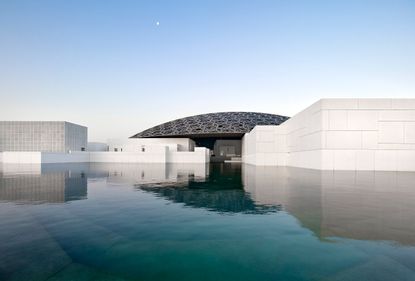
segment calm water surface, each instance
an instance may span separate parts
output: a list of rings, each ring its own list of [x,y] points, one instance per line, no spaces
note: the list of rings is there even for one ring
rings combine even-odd
[[[247,280],[415,280],[415,173],[323,172],[290,168],[270,168],[228,164],[216,165],[123,165],[79,164],[77,165],[2,166],[0,170],[0,280]]]

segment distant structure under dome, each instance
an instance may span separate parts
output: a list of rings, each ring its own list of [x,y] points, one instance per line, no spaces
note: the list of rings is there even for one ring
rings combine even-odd
[[[244,134],[249,133],[256,125],[278,125],[286,121],[289,117],[272,114],[252,112],[219,112],[197,115],[183,118],[167,122],[145,130],[131,137],[132,138],[189,138],[195,141],[196,145],[209,148],[213,151],[211,161],[222,161],[240,157],[242,152],[241,149],[241,140]]]

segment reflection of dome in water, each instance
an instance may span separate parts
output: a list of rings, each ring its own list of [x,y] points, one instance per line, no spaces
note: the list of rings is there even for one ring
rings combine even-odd
[[[199,188],[178,186],[174,185],[168,186],[165,184],[161,185],[155,184],[147,184],[145,185],[137,185],[135,186],[141,190],[155,194],[159,197],[178,203],[183,203],[187,206],[191,207],[208,209],[209,210],[224,213],[242,213],[263,214],[271,212],[275,212],[281,210],[281,205],[265,205],[257,204],[252,199],[248,193],[241,189],[215,189]]]
[[[210,170],[209,177],[204,181],[196,181],[189,177],[187,181],[167,182],[158,182],[142,184],[136,184],[135,187],[146,192],[152,193],[161,198],[169,200],[176,203],[182,203],[186,206],[197,208],[203,208],[212,211],[224,213],[240,213],[263,214],[271,212],[275,212],[281,210],[281,205],[274,205],[258,204],[251,198],[250,194],[243,189],[240,166],[224,165],[212,165]]]

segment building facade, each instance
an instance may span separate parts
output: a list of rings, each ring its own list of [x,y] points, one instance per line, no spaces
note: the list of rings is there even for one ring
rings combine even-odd
[[[58,152],[65,153],[73,151],[84,151],[87,147],[87,127],[63,121],[0,121],[0,151],[21,152]]]
[[[278,126],[257,126],[250,132],[244,135],[242,142],[242,159],[244,163],[260,166],[285,166],[324,170],[383,171],[415,171],[415,99],[321,99]]]
[[[273,114],[250,112],[224,112],[196,115],[167,122],[138,133],[127,139],[93,147],[87,152],[83,152],[87,147],[87,128],[66,122],[0,122],[0,163],[68,163],[72,162],[111,163],[184,163],[239,162],[257,166],[284,166],[323,170],[382,171],[415,171],[415,99],[322,99],[290,118]]]
[[[236,159],[240,159],[242,151],[242,145],[241,141],[244,134],[249,133],[255,126],[262,125],[278,125],[288,120],[288,117],[274,114],[254,112],[217,112],[215,113],[202,114],[178,119],[164,123],[148,129],[132,136],[131,139],[152,140],[158,142],[163,139],[166,140],[180,138],[187,138],[192,140],[197,147],[207,147],[211,152],[210,162],[221,162]]]

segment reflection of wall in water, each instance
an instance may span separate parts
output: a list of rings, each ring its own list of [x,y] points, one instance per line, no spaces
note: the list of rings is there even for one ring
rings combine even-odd
[[[415,173],[393,172],[326,172],[296,168],[280,168],[243,165],[243,177],[245,188],[259,204],[282,204],[284,209],[297,218],[303,226],[307,227],[320,237],[338,237],[365,240],[391,240],[406,244],[415,244],[415,215],[415,185]]]
[[[358,239],[383,240],[395,240],[404,244],[415,244],[415,173],[396,172],[337,172],[333,174],[325,174],[322,178],[322,185],[324,192],[322,203],[323,216],[322,233],[325,237],[336,236]]]
[[[250,193],[252,198],[259,204],[276,205],[281,204],[285,210],[297,217],[303,225],[317,234],[319,234],[322,215],[321,212],[321,191],[319,187],[319,175],[316,171],[296,168],[262,166],[242,165],[242,177],[245,190]]]
[[[209,164],[110,164],[112,165],[104,164],[90,164],[90,171],[104,170],[108,171],[108,182],[114,184],[144,184],[149,183],[172,182],[187,182],[191,180],[194,181],[204,181],[209,173]]]
[[[0,177],[0,201],[26,203],[60,203],[74,200],[85,199],[87,196],[87,178],[84,173],[76,173],[68,171],[53,172],[48,172],[36,175],[25,174],[21,174],[13,176],[4,176]]]
[[[276,212],[280,210],[280,205],[267,205],[257,204],[243,188],[241,178],[241,165],[234,163],[217,163],[209,166],[210,169],[208,177],[202,180],[193,180],[192,174],[180,173],[175,177],[171,177],[170,180],[146,183],[141,182],[134,185],[137,189],[154,194],[155,196],[160,197],[175,203],[179,203],[192,208],[200,208],[215,212],[226,213],[237,213],[266,214],[272,212]]]

